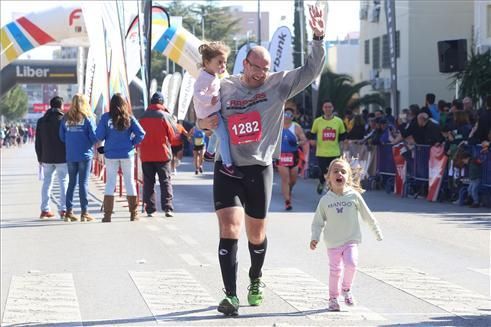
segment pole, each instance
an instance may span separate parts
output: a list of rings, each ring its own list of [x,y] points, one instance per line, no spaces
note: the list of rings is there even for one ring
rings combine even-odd
[[[299,10],[299,14],[300,34],[300,46],[301,44],[300,51],[300,59],[302,67],[304,64],[304,12],[303,1],[302,1],[298,3],[299,7],[297,9]],[[303,90],[302,93],[302,107],[305,113],[306,107],[305,90]]]
[[[396,27],[395,4],[395,0],[385,0],[385,7],[386,17],[387,31],[389,40],[390,58],[391,64],[390,62],[391,96],[391,106],[393,110],[395,118],[399,116],[399,104],[397,92],[397,64],[396,41]]]
[[[152,1],[148,0],[143,0],[143,38],[140,38],[141,42],[145,42],[143,44],[144,48],[142,50],[144,55],[143,60],[144,65],[142,73],[142,78],[144,89],[143,91],[144,95],[144,108],[146,109],[148,105],[149,91],[148,85],[150,84],[151,60],[151,49],[152,21]],[[141,20],[138,21],[141,22]]]
[[[257,38],[258,42],[258,45],[261,46],[261,15],[260,4],[260,0],[257,1],[258,8],[257,12],[258,28],[258,34]]]
[[[201,22],[202,26],[202,41],[206,40],[205,39],[205,33],[204,18],[205,14],[204,12],[204,8],[202,8]]]

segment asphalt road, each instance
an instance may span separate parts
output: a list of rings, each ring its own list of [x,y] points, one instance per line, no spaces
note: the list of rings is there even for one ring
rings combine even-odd
[[[174,186],[176,213],[174,218],[165,218],[162,213],[152,218],[143,217],[139,222],[130,222],[124,198],[119,198],[112,224],[101,224],[99,210],[103,192],[103,183],[93,177],[90,186],[90,210],[99,220],[91,223],[65,223],[58,219],[39,220],[39,210],[41,182],[37,178],[37,164],[32,144],[20,148],[1,150],[1,308],[2,326],[104,326],[123,325],[278,326],[491,326],[490,279],[490,243],[491,215],[489,208],[471,209],[446,203],[428,203],[425,199],[400,198],[382,191],[365,192],[364,198],[376,216],[385,236],[385,240],[379,243],[366,225],[363,230],[359,267],[353,290],[357,305],[353,307],[342,306],[341,313],[327,312],[328,258],[322,242],[316,251],[309,250],[310,226],[319,197],[315,191],[316,180],[300,180],[294,190],[293,211],[285,213],[276,176],[267,232],[269,243],[264,272],[265,302],[261,307],[248,307],[247,302],[249,256],[244,232],[239,244],[239,276],[238,289],[241,305],[238,318],[224,318],[215,309],[223,295],[221,277],[217,259],[218,229],[212,206],[212,164],[206,163],[204,175],[195,176],[189,160],[185,160],[173,182]]]

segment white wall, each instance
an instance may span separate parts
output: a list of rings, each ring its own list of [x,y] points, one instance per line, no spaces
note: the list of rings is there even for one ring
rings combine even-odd
[[[482,45],[486,46],[491,47],[491,1],[474,0],[474,17],[475,21],[474,25],[474,29],[476,41],[476,46],[480,46]]]
[[[360,62],[359,58],[360,54],[359,45],[341,44],[328,47],[327,60],[327,64],[332,71],[339,74],[347,74],[353,77],[355,83],[360,82]]]
[[[438,99],[452,100],[456,90],[447,88],[451,81],[447,78],[451,75],[439,73],[437,41],[465,38],[470,48],[471,42],[472,27],[474,23],[474,1],[438,1],[434,0],[422,1],[402,1],[395,1],[396,9],[396,29],[400,34],[400,56],[397,60],[398,86],[400,93],[400,109],[408,107],[411,103],[423,104],[425,93],[435,93]],[[362,79],[369,79],[372,68],[372,38],[386,34],[385,10],[382,5],[379,23],[372,23],[367,20],[362,20],[360,28],[360,63]],[[370,39],[370,64],[364,64],[364,43],[366,39]],[[379,77],[388,78],[391,71],[387,68],[379,68]],[[371,92],[369,88],[365,88],[363,93]],[[371,9],[374,3],[369,1]],[[382,51],[382,41],[380,45]]]

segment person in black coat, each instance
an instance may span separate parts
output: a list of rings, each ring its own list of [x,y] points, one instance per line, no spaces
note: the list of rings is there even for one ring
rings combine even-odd
[[[64,114],[62,110],[63,98],[56,96],[50,100],[50,109],[47,110],[43,117],[38,120],[36,129],[35,148],[37,157],[40,167],[40,178],[43,177],[43,183],[41,193],[41,211],[40,218],[50,218],[55,216],[50,210],[49,201],[52,191],[53,173],[56,172],[60,189],[58,203],[60,218],[64,219],[66,208],[65,194],[68,183],[65,144],[59,139],[59,132],[60,124]]]

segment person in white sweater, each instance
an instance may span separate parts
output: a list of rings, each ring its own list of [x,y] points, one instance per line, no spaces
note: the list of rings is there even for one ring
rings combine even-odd
[[[329,284],[329,311],[340,311],[338,300],[340,293],[339,285],[342,271],[344,272],[341,288],[345,304],[349,306],[354,305],[351,287],[355,276],[358,257],[358,245],[362,240],[359,217],[369,224],[379,242],[383,239],[382,233],[375,218],[360,194],[364,192],[359,183],[359,174],[354,174],[348,161],[342,157],[334,160],[329,166],[326,178],[330,190],[319,201],[311,227],[312,232],[310,246],[312,250],[316,249],[322,232],[328,251],[330,271]]]
[[[214,132],[217,136],[219,140],[219,149],[223,164],[219,171],[224,174],[233,178],[242,179],[243,175],[233,163],[230,151],[230,145],[229,136],[226,125],[220,113],[221,108],[220,93],[220,80],[218,76],[226,73],[226,67],[227,59],[230,49],[223,42],[211,42],[202,44],[199,48],[199,52],[202,57],[202,68],[194,85],[193,102],[197,118],[202,119],[210,116],[217,115],[218,119],[218,125]]]

